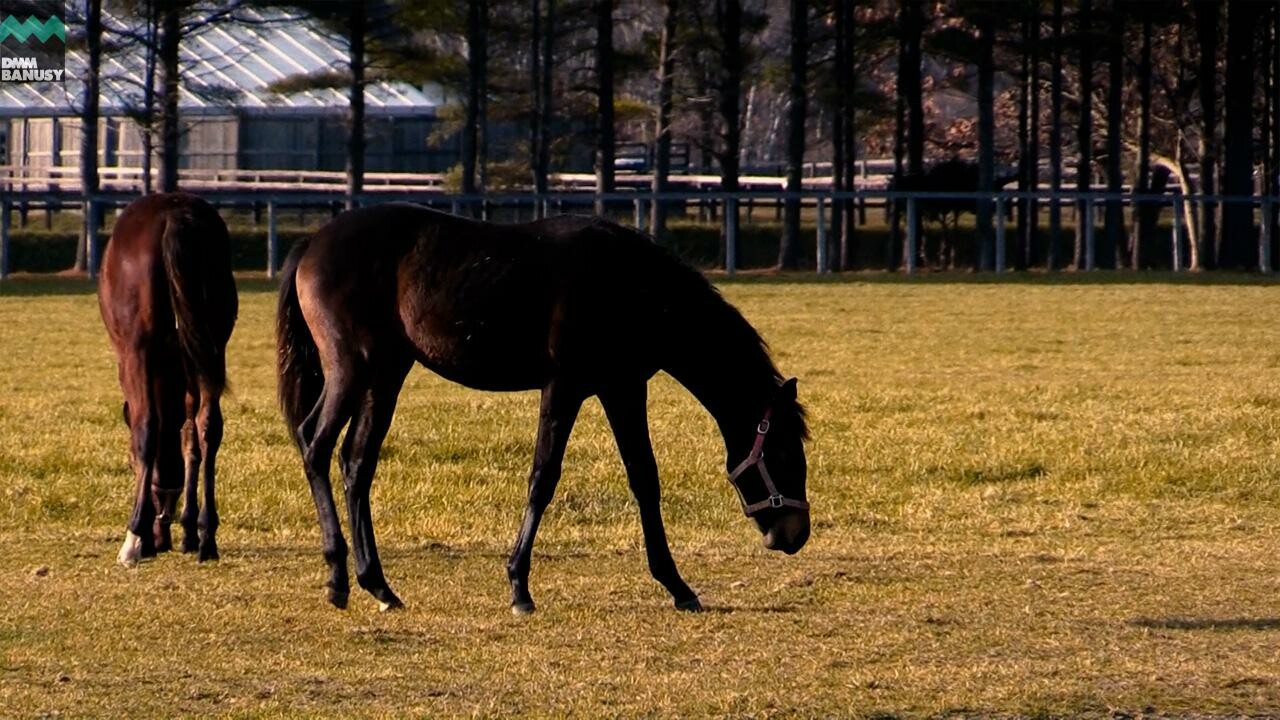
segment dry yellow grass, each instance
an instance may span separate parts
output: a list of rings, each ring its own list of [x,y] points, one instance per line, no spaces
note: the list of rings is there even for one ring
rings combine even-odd
[[[710,610],[696,617],[677,613],[646,571],[634,507],[599,407],[590,403],[570,445],[564,481],[539,539],[531,580],[541,610],[533,618],[511,618],[502,560],[520,517],[537,397],[467,392],[419,370],[409,378],[374,490],[374,510],[389,579],[409,607],[383,616],[363,594],[343,613],[325,605],[314,508],[275,407],[271,325],[274,294],[262,281],[242,280],[242,318],[230,348],[233,389],[221,467],[222,562],[203,566],[173,554],[128,571],[112,566],[127,510],[128,473],[114,366],[88,285],[34,278],[0,288],[0,715],[139,716],[657,715],[662,716],[1104,716],[1119,713],[1280,715],[1280,329],[1276,285],[1121,278],[1105,282],[1039,279],[1011,284],[864,277],[838,281],[750,280],[723,286],[772,343],[784,371],[797,375],[815,427],[810,457],[815,539],[794,559],[764,552],[723,479],[723,452],[709,417],[669,379],[655,380],[650,405],[670,535],[678,564]]]

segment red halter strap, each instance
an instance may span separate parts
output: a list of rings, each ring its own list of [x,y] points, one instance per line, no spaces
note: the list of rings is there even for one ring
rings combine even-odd
[[[787,498],[778,491],[770,476],[764,461],[763,448],[766,436],[770,428],[770,419],[772,408],[768,408],[758,426],[756,436],[751,450],[748,455],[729,475],[729,481],[733,485],[743,507],[744,514],[749,517],[765,509],[788,507],[808,510],[809,502]],[[750,468],[756,468],[761,476],[766,490],[769,494],[765,500],[753,503],[748,503],[738,482],[741,475]]]

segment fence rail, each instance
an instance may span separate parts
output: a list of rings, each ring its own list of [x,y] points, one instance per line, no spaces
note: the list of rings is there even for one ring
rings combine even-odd
[[[1128,208],[1149,204],[1172,209],[1172,248],[1173,270],[1185,270],[1184,251],[1190,253],[1187,219],[1195,208],[1218,205],[1247,204],[1255,213],[1260,273],[1270,272],[1272,226],[1280,196],[1183,195],[1178,192],[1151,194],[1063,191],[916,192],[868,189],[838,192],[817,187],[794,193],[750,189],[739,192],[674,190],[662,193],[626,191],[605,194],[567,190],[538,195],[527,193],[498,193],[468,196],[391,185],[375,190],[371,188],[357,196],[357,205],[405,199],[448,210],[453,213],[485,218],[495,209],[538,208],[546,213],[589,206],[601,201],[615,208],[632,207],[635,227],[644,231],[648,212],[654,202],[672,206],[713,208],[722,219],[725,242],[725,272],[732,276],[737,270],[740,211],[754,203],[771,203],[780,209],[787,200],[797,201],[815,216],[815,270],[820,273],[831,272],[828,217],[835,202],[851,202],[857,207],[901,208],[904,220],[903,269],[908,275],[917,271],[925,202],[943,200],[989,203],[993,218],[993,270],[1006,271],[1008,210],[1012,204],[1027,200],[1072,207],[1095,221],[1084,223],[1084,270],[1095,268],[1097,210],[1113,203]],[[251,192],[239,189],[211,188],[202,193],[215,206],[266,208],[268,276],[273,278],[279,263],[277,218],[279,208],[328,208],[335,212],[347,197],[343,193],[294,185],[286,189],[268,186]],[[0,194],[0,279],[9,275],[11,215],[15,208],[37,207],[75,210],[121,208],[136,197],[135,192],[103,191],[87,198],[76,191],[60,188],[10,190]],[[96,275],[98,257],[97,226],[84,231],[90,276]],[[90,211],[88,223],[92,225],[101,213]]]

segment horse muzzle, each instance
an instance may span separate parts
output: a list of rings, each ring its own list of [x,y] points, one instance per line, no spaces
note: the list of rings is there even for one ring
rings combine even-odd
[[[780,551],[790,555],[797,553],[806,543],[810,535],[810,519],[808,510],[790,510],[780,514],[764,533],[763,540],[764,546],[770,550]]]

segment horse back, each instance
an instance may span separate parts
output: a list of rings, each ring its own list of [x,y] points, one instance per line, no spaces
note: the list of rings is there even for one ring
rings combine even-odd
[[[231,266],[230,244],[226,227],[216,210],[200,198],[184,193],[146,195],[127,206],[116,222],[102,262],[98,293],[101,314],[117,350],[144,344],[150,339],[172,335],[175,325],[169,276],[166,271],[165,233],[172,233],[171,241],[184,253],[185,264],[193,268],[188,274],[200,273],[202,310],[209,316],[216,339],[225,345],[234,323],[237,301]]]

